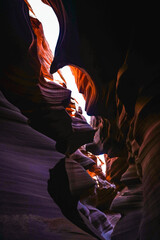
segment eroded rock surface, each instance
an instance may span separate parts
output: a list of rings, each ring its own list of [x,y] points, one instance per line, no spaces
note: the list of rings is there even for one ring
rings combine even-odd
[[[160,63],[159,59],[160,51],[159,18],[158,7],[152,3],[143,5],[134,5],[132,11],[129,3],[124,6],[123,3],[109,3],[104,0],[99,3],[92,1],[80,1],[58,0],[42,1],[52,7],[58,18],[60,25],[60,34],[55,53],[54,60],[44,35],[41,23],[36,19],[30,18],[27,1],[19,0],[3,0],[2,5],[2,16],[3,20],[2,29],[2,69],[0,77],[0,87],[1,91],[0,100],[0,132],[1,210],[0,222],[4,224],[3,233],[4,239],[45,239],[104,239],[104,235],[91,223],[90,219],[80,214],[77,209],[78,202],[92,192],[93,188],[89,183],[93,182],[91,175],[99,177],[99,185],[104,187],[103,191],[97,188],[97,197],[99,193],[98,215],[102,209],[109,216],[111,210],[121,214],[120,220],[111,226],[108,224],[111,239],[116,240],[126,239],[153,240],[160,240],[160,209],[159,205],[160,197],[160,163],[159,159],[160,151]],[[84,94],[88,114],[93,115],[91,127],[80,114],[72,116],[71,108],[73,104],[70,97],[71,93],[66,87],[65,82],[61,85],[56,84],[51,74],[66,65],[72,65],[72,69],[79,91]],[[88,192],[79,196],[72,191],[78,186],[82,186],[73,180],[74,175],[67,175],[66,159],[70,159],[74,166],[80,166],[72,169],[76,176],[85,174],[88,186]],[[107,153],[106,160],[107,172],[105,177],[96,164],[96,154]],[[71,221],[83,230],[79,229],[65,219],[64,215]],[[58,183],[63,186],[64,192],[60,190]],[[95,211],[90,206],[86,212]],[[78,149],[86,143],[86,149]],[[51,175],[48,187],[49,168]],[[49,192],[56,204],[52,200],[47,191],[47,186]],[[77,158],[77,148],[81,156]],[[87,156],[85,161],[81,153]],[[56,170],[60,163],[60,171]],[[114,184],[103,182],[107,180]],[[73,188],[72,182],[76,183]],[[15,232],[18,227],[19,233]],[[91,160],[89,164],[88,156]],[[112,236],[110,230],[113,230]]]

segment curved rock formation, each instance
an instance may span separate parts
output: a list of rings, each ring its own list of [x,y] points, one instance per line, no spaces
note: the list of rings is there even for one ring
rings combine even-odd
[[[0,163],[1,179],[0,183],[1,199],[0,220],[2,224],[1,235],[6,239],[109,239],[118,240],[122,239],[159,240],[160,236],[159,222],[160,210],[159,204],[160,198],[160,163],[159,159],[160,133],[160,64],[159,57],[160,53],[159,16],[158,7],[152,3],[133,5],[113,1],[109,3],[104,0],[99,3],[92,1],[56,0],[43,0],[43,2],[51,6],[56,13],[60,26],[60,33],[54,59],[44,35],[41,23],[36,19],[29,17],[29,11],[27,1],[21,0],[2,0],[3,33],[2,44],[3,48],[0,81],[0,141]],[[72,114],[71,92],[66,88],[65,81],[62,86],[55,83],[51,74],[66,65],[70,65],[80,92],[85,96],[87,113],[93,115],[91,127],[79,113]],[[106,177],[96,165],[96,154],[107,153],[106,163],[107,169]],[[119,221],[111,226],[107,216],[115,211],[122,214]],[[50,170],[50,178],[48,182],[48,190],[56,205],[47,193],[47,182]],[[99,181],[96,186],[96,181],[87,173],[92,173]],[[98,201],[99,196],[99,204],[92,206],[90,200]],[[106,179],[116,185],[116,190],[112,186]],[[85,144],[86,149],[78,149]],[[79,227],[72,225],[67,218]],[[97,194],[92,194],[95,187]],[[18,234],[14,231],[18,228]]]
[[[64,155],[56,151],[55,146],[55,141],[34,130],[27,124],[27,120],[15,106],[8,102],[1,92],[0,97],[0,150],[0,189],[1,193],[0,204],[0,233],[1,239],[27,239],[54,239],[58,240],[65,239],[95,239],[74,225],[65,218],[56,204],[51,199],[47,191],[47,183],[49,176],[49,169],[53,168],[60,160]]]

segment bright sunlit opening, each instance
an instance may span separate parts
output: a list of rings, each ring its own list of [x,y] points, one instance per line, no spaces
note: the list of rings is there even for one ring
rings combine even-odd
[[[54,56],[56,44],[58,39],[60,27],[59,29],[59,23],[56,15],[50,6],[49,6],[45,4],[40,0],[28,0],[28,1],[32,8],[34,13],[35,13],[35,16],[30,12],[30,16],[35,17],[42,23],[44,32],[44,34],[47,40],[51,50]]]
[[[102,171],[104,174],[105,176],[106,174],[106,166],[104,154],[102,154],[98,156],[97,161],[97,165],[101,167]]]
[[[79,92],[76,85],[74,77],[69,66],[66,66],[62,68],[61,71],[64,77],[67,81],[67,88],[71,90],[72,92],[71,97],[72,97],[77,100],[78,104],[81,106],[83,113],[83,115],[88,123],[90,123],[90,116],[88,116],[85,110],[85,101],[83,95],[80,93]]]
[[[40,0],[28,0],[28,1],[32,8],[34,13],[35,13],[35,16],[30,12],[30,16],[35,17],[42,23],[45,37],[48,42],[48,43],[53,54],[54,55],[57,42],[59,34],[59,23],[56,15],[52,9],[52,8],[45,4]],[[80,94],[77,88],[74,77],[69,66],[65,66],[60,70],[62,75],[66,81],[67,85],[67,88],[71,90],[73,92],[72,93],[71,97],[75,98],[81,108],[82,108],[83,114],[83,115],[89,124],[90,120],[90,116],[88,116],[85,110],[85,101],[82,94]],[[53,74],[54,79],[59,81],[59,82],[63,81],[58,73],[54,73],[56,74]]]

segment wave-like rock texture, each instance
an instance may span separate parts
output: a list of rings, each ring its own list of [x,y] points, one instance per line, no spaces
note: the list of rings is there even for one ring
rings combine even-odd
[[[120,195],[116,197],[113,201],[111,205],[111,210],[116,212],[120,212],[122,215],[121,219],[120,219],[116,225],[116,226],[112,235],[112,239],[122,239],[124,238],[132,240],[133,239],[138,239],[140,223],[142,215],[142,188],[140,180],[135,169],[135,164],[131,164],[133,165],[129,165],[129,167],[126,172],[122,175],[121,181],[127,186]]]
[[[3,45],[5,50],[3,58],[2,70],[0,78],[1,96],[1,125],[0,155],[1,161],[1,224],[2,222],[1,235],[6,239],[36,239],[73,239],[84,239],[94,239],[66,220],[58,207],[54,204],[47,191],[47,181],[49,177],[49,169],[54,167],[64,155],[59,153],[62,152],[72,153],[80,146],[88,142],[92,141],[95,131],[82,119],[76,118],[72,119],[65,109],[70,102],[70,90],[55,83],[54,81],[46,82],[44,78],[51,78],[48,68],[52,56],[44,36],[42,26],[38,20],[34,19],[30,19],[27,4],[22,0],[16,1],[3,1],[4,32]],[[70,231],[75,233],[70,235]],[[61,221],[64,223],[62,227]],[[45,54],[44,58],[41,57]]]
[[[94,239],[67,220],[61,212],[59,208],[50,197],[47,191],[47,182],[49,178],[49,172],[48,170],[56,165],[64,155],[55,151],[55,141],[32,129],[27,123],[27,119],[21,113],[18,108],[15,107],[6,100],[1,92],[0,99],[0,161],[0,189],[1,193],[0,204],[0,221],[1,225],[0,232],[2,239],[51,239],[55,239],[59,240],[64,239]]]
[[[137,161],[139,165],[140,163],[142,175],[143,193],[144,201],[141,225],[140,234],[140,239],[150,239],[157,240],[160,235],[160,230],[159,226],[160,220],[160,208],[159,204],[160,198],[160,183],[159,181],[160,175],[159,171],[160,167],[159,157],[160,151],[160,123],[159,118],[160,120],[160,114],[156,114],[155,120],[152,114],[150,117],[150,126],[146,129],[141,147],[140,148],[139,155]]]
[[[2,0],[2,13],[3,23],[2,30],[3,36],[1,45],[4,49],[2,57],[0,81],[1,94],[1,136],[1,184],[2,200],[1,222],[6,223],[4,227],[4,236],[10,239],[6,229],[10,228],[10,234],[14,228],[21,229],[23,236],[28,232],[29,239],[41,238],[46,235],[48,239],[55,234],[55,239],[62,239],[59,234],[67,239],[94,239],[83,232],[78,238],[78,228],[70,235],[59,225],[60,219],[68,225],[58,208],[49,198],[47,190],[48,171],[51,167],[51,180],[54,165],[60,163],[61,156],[60,151],[68,156],[72,154],[82,145],[87,144],[85,148],[95,154],[106,153],[109,157],[106,161],[108,169],[108,179],[113,181],[117,186],[122,182],[126,187],[112,202],[111,209],[123,215],[114,228],[111,239],[117,240],[121,239],[160,240],[159,224],[160,209],[159,205],[160,197],[160,163],[159,159],[160,133],[160,53],[159,16],[158,7],[152,3],[134,5],[131,10],[129,1],[127,4],[103,1],[99,3],[92,1],[83,1],[58,0],[42,1],[51,6],[57,15],[60,25],[60,33],[56,48],[54,59],[51,64],[52,56],[44,36],[41,25],[38,20],[30,19],[27,4],[22,0]],[[92,127],[87,124],[84,119],[77,116],[73,118],[68,114],[67,109],[71,101],[70,96],[71,92],[64,85],[60,86],[53,81],[47,82],[44,78],[53,78],[49,72],[54,72],[66,65],[72,65],[72,69],[79,91],[83,93],[86,100],[86,110],[90,115],[94,115]],[[70,214],[66,209],[63,195],[57,185],[51,181],[48,191],[63,211],[64,215],[86,231],[100,239],[103,237],[93,229],[88,220],[78,212],[76,208],[77,200],[70,196],[70,184],[66,182],[68,198],[74,201],[67,204],[74,206]],[[64,163],[63,168],[65,181],[66,168]],[[36,231],[29,225],[34,222]],[[94,164],[91,168],[98,171]],[[56,219],[48,220],[55,215]],[[57,191],[57,195],[53,194],[53,190]],[[55,139],[58,152],[55,149]],[[57,179],[62,177],[57,174]],[[74,224],[70,229],[75,229]]]

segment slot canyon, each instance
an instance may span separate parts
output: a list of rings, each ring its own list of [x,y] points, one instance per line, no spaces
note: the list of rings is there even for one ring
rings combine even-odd
[[[59,27],[59,33],[54,52],[52,51],[43,27],[43,23],[36,17],[29,0],[1,0],[1,55],[0,94],[0,239],[9,240],[160,240],[160,36],[159,32],[160,22],[159,5],[152,2],[121,1],[61,0],[40,0],[43,4],[51,9],[56,16]],[[74,80],[80,94],[84,97],[86,109],[82,109],[81,105],[76,98],[72,96],[72,90],[68,87],[70,79],[63,74],[63,68],[67,66]],[[55,28],[54,24],[50,22],[50,27]]]

